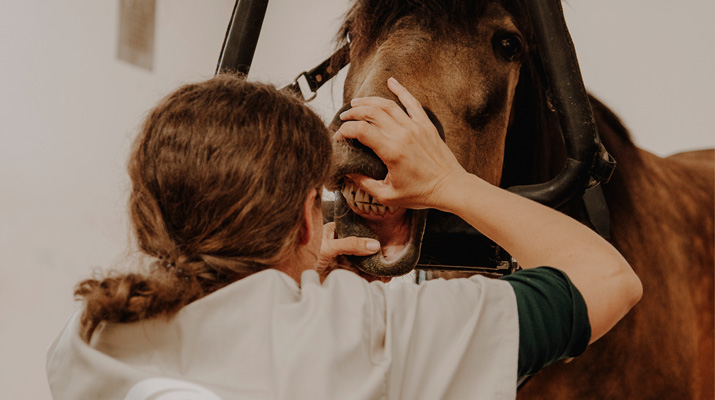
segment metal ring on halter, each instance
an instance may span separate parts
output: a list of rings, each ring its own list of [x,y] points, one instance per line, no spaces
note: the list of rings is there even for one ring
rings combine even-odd
[[[300,94],[305,102],[309,102],[313,100],[317,95],[317,91],[312,91],[311,89],[312,96],[308,97],[306,96],[302,87],[299,83],[299,80],[302,76],[304,79],[309,88],[310,86],[307,76],[309,72],[305,71],[301,73],[293,80],[293,87],[297,88],[299,90]]]

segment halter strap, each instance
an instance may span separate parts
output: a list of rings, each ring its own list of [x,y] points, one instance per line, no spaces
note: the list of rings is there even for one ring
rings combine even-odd
[[[285,86],[280,89],[282,91],[291,92],[302,97],[305,102],[312,101],[317,95],[317,91],[320,87],[339,73],[339,71],[349,63],[349,43],[343,46],[313,69],[301,73],[296,77],[292,83]],[[301,77],[305,82],[308,89],[304,89],[301,85]]]

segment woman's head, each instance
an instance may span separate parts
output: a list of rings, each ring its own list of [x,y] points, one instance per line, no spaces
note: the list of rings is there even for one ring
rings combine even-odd
[[[131,219],[140,250],[158,259],[155,270],[148,276],[132,274],[80,282],[75,294],[86,299],[85,323],[87,340],[100,320],[126,321],[173,313],[183,305],[250,274],[272,266],[295,251],[299,243],[306,196],[325,182],[330,165],[331,147],[329,134],[321,119],[296,98],[279,92],[272,86],[249,82],[234,76],[223,75],[204,82],[184,86],[162,100],[150,114],[134,144],[129,166],[132,189],[129,204]],[[135,310],[121,310],[117,304],[125,304]]]
[[[321,187],[329,169],[331,147],[328,133],[321,119],[295,98],[281,93],[271,86],[247,82],[236,77],[220,76],[206,82],[184,86],[163,100],[149,116],[135,144],[129,167],[133,187],[130,202],[130,211],[140,249],[146,253],[174,264],[203,261],[211,271],[229,275],[272,266],[286,251],[295,245],[301,222],[303,201],[310,190]]]

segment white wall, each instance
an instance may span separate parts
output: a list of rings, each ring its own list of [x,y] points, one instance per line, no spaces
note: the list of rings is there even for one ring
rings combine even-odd
[[[583,1],[569,0],[564,5],[567,20],[578,54],[586,87],[612,108],[631,130],[637,144],[659,155],[667,155],[679,151],[715,146],[715,2],[707,0],[674,1],[670,0],[613,0]]]
[[[72,299],[72,287],[77,280],[88,275],[94,267],[114,265],[126,248],[125,204],[127,183],[124,170],[130,141],[145,112],[164,93],[181,81],[212,76],[231,4],[224,0],[222,7],[201,7],[197,1],[158,1],[157,53],[154,72],[150,73],[115,60],[118,16],[118,2],[79,0],[53,1],[2,0],[0,15],[0,138],[0,179],[2,190],[0,198],[0,277],[0,398],[50,399],[44,375],[44,355],[46,347],[62,326],[75,305]],[[191,29],[180,24],[196,20]]]
[[[148,108],[179,84],[212,76],[234,1],[158,0],[155,68],[151,73],[116,60],[118,1],[64,0],[1,0],[0,7],[0,255],[0,398],[49,399],[44,373],[44,351],[76,306],[71,299],[72,285],[96,267],[121,266],[127,250],[125,162],[130,142]],[[578,51],[587,86],[616,110],[633,131],[638,144],[661,155],[684,149],[715,146],[715,65],[714,4],[709,1],[676,2],[661,0],[602,0],[598,2],[572,1],[566,13]],[[285,83],[329,54],[331,39],[346,0],[272,0],[250,78]],[[316,108],[328,119],[336,107],[327,90],[320,94]]]

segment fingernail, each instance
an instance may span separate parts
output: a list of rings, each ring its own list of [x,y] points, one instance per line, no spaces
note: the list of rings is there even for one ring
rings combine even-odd
[[[365,245],[367,250],[374,251],[378,250],[380,247],[380,243],[378,242],[380,241],[368,239],[370,240],[367,240]]]
[[[400,85],[398,81],[393,77],[390,77],[388,80],[388,82],[392,81],[390,82]]]
[[[356,103],[362,99],[363,98],[353,98],[350,103],[352,105],[350,106],[355,106]]]

